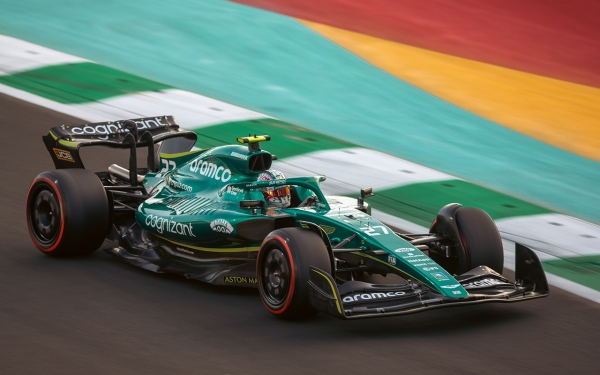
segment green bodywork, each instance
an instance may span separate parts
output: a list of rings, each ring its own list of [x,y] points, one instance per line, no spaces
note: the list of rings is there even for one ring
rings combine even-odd
[[[352,253],[360,264],[374,264],[411,280],[417,280],[447,297],[460,299],[469,295],[456,279],[421,251],[397,235],[383,223],[347,204],[342,197],[324,196],[318,184],[326,178],[322,176],[298,177],[285,180],[257,181],[260,172],[253,172],[250,167],[252,157],[263,153],[270,162],[272,156],[264,150],[254,150],[242,145],[229,145],[209,149],[176,154],[159,154],[161,169],[156,173],[150,173],[145,176],[143,184],[151,197],[141,204],[136,213],[136,219],[142,228],[171,243],[192,258],[197,252],[199,258],[225,259],[255,260],[262,240],[252,241],[239,234],[240,224],[250,221],[284,217],[293,217],[296,226],[302,226],[301,221],[311,222],[320,226],[328,236],[333,246],[356,233],[358,235],[343,247],[358,250]],[[287,185],[293,188],[301,201],[313,194],[317,199],[316,204],[306,207],[284,208],[273,208],[259,209],[242,209],[239,202],[254,200],[264,201],[261,189],[274,186]]]

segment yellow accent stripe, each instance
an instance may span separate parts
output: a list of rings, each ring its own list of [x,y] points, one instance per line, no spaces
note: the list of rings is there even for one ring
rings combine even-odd
[[[51,132],[53,131],[49,131],[49,134],[54,138],[52,139],[56,140],[59,138],[53,133]]]
[[[210,252],[224,253],[245,252],[253,251],[257,251],[261,248],[258,246],[253,247],[233,248],[209,248],[194,246],[187,244],[179,242],[174,241],[160,236],[156,236],[166,241],[177,245],[196,250]]]
[[[313,269],[312,271],[316,272],[317,273],[325,278],[329,284],[332,290],[333,294],[336,304],[337,309],[340,314],[343,315],[343,314],[340,307],[339,302],[336,295],[335,289],[333,285],[328,277],[322,273],[318,271]]]
[[[169,154],[164,153],[160,153],[159,156],[162,158],[170,159],[171,158],[176,158],[189,155],[191,154],[198,153],[205,151],[207,149],[200,149],[202,150],[197,150],[179,153]]]
[[[74,142],[65,140],[64,139],[60,139],[58,142],[58,143],[68,147],[77,148],[77,147],[79,144],[78,142]]]
[[[299,20],[303,24],[372,64],[403,80],[459,107],[516,131],[557,147],[600,162],[600,89],[513,70],[414,47],[307,21]]]

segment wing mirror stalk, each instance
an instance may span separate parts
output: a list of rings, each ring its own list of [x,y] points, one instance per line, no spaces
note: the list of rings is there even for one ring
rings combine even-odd
[[[373,189],[372,187],[368,187],[368,188],[361,189],[360,193],[361,193],[359,198],[358,199],[357,209],[362,211],[366,213],[367,209],[364,202],[365,202],[365,198],[367,198],[375,195],[372,193]]]

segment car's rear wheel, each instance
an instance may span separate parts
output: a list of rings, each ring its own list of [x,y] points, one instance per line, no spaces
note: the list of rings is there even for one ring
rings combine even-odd
[[[326,246],[320,236],[310,230],[295,228],[285,228],[273,231],[264,240],[257,259],[257,279],[259,292],[262,302],[271,313],[284,318],[302,318],[314,315],[318,312],[309,305],[309,266],[313,266],[323,270],[331,269],[330,260]]]
[[[26,218],[30,235],[34,243],[39,250],[49,255],[56,256],[81,255],[91,253],[100,247],[108,231],[110,223],[110,213],[107,195],[100,180],[93,172],[83,169],[65,169],[43,172],[35,178],[28,191],[26,206]]]

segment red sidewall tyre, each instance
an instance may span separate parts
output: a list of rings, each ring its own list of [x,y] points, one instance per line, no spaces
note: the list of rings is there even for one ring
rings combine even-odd
[[[39,250],[49,255],[56,256],[83,255],[95,251],[102,243],[110,227],[110,214],[109,205],[106,193],[99,178],[92,172],[84,169],[65,169],[44,172],[36,177],[30,187],[27,195],[26,210],[26,218],[30,237]]]
[[[270,233],[263,242],[257,260],[257,280],[259,292],[262,301],[266,308],[273,314],[285,318],[305,318],[313,315],[318,312],[309,305],[309,265],[326,270],[332,269],[327,248],[320,236],[310,230],[294,227],[276,230]]]

